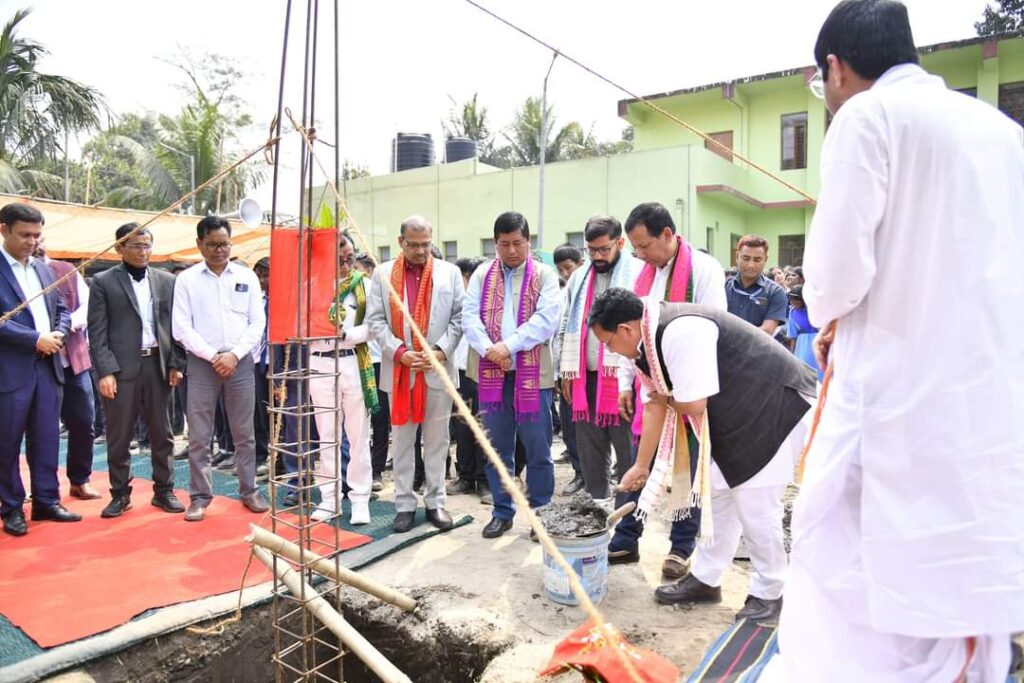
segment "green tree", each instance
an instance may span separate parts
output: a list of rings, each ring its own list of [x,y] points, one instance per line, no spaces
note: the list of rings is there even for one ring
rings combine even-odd
[[[100,94],[93,88],[63,77],[39,72],[36,67],[39,59],[49,53],[43,45],[18,33],[19,26],[31,12],[27,8],[16,12],[0,31],[0,189],[7,192],[36,194],[46,196],[63,196],[63,179],[54,172],[59,156],[63,156],[65,144],[68,135],[97,128],[104,105]]]
[[[478,158],[484,163],[500,166],[507,166],[507,160],[498,154],[495,144],[495,137],[489,126],[487,115],[488,109],[478,102],[478,93],[474,93],[472,97],[461,105],[461,107],[450,111],[447,118],[441,122],[446,137],[464,137],[474,140],[477,144]]]
[[[586,130],[577,122],[570,122],[558,129],[552,106],[548,106],[548,135],[545,156],[547,162],[586,158],[632,151],[632,126],[625,129],[619,142],[602,142],[596,139],[592,130]],[[509,144],[495,151],[499,161],[496,165],[504,167],[539,164],[541,132],[541,107],[539,98],[529,97],[517,112],[509,130],[503,133]]]
[[[1024,26],[1024,0],[996,0],[997,8],[987,4],[984,10],[982,20],[974,24],[979,36],[987,36],[1022,30]]]
[[[186,78],[181,87],[190,100],[176,116],[159,116],[156,139],[151,144],[126,136],[118,136],[117,143],[129,153],[146,180],[140,187],[124,186],[113,190],[107,195],[111,204],[142,209],[161,209],[173,203],[191,190],[193,164],[195,185],[199,187],[231,164],[240,152],[239,136],[251,123],[251,117],[242,111],[242,103],[234,90],[244,75],[234,62],[216,55],[208,55],[200,61],[187,54],[176,64]],[[225,213],[233,210],[248,191],[262,177],[253,161],[235,169],[217,184],[202,191],[195,197],[189,208],[196,214]]]

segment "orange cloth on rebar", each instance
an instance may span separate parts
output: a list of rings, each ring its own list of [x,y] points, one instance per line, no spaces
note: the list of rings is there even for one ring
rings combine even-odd
[[[422,423],[425,415],[426,393],[426,381],[424,372],[416,372],[415,382],[410,381],[413,371],[396,359],[394,366],[394,389],[391,399],[391,420],[393,425],[404,425],[411,420],[415,424]],[[429,254],[420,279],[417,295],[411,311],[413,320],[424,336],[428,333],[430,309],[432,304],[432,284],[433,256]],[[391,283],[394,291],[401,295],[406,292],[406,260],[403,254],[394,263],[391,273]],[[405,339],[404,316],[401,307],[392,295],[390,300],[391,322],[391,332],[397,339]],[[413,334],[412,339],[413,350],[417,352],[423,350],[417,337]]]
[[[297,228],[275,228],[271,235],[271,260],[269,296],[268,337],[270,344],[281,344],[293,339],[305,337],[332,337],[337,334],[336,326],[329,320],[327,313],[334,300],[338,272],[337,263],[337,229],[305,229],[300,232]]]
[[[675,683],[680,677],[678,669],[669,661],[655,652],[634,647],[627,642],[615,627],[607,623],[602,627],[596,627],[592,620],[588,620],[557,645],[552,658],[544,669],[540,671],[540,676],[552,676],[570,670],[576,670],[583,674],[585,680],[599,680],[611,683]],[[632,674],[619,653],[623,654],[632,664]]]

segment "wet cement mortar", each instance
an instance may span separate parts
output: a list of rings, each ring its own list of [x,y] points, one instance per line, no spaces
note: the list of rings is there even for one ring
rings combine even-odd
[[[560,537],[580,537],[603,532],[607,527],[608,512],[594,503],[592,498],[585,494],[578,494],[567,500],[557,500],[535,510],[549,535]]]

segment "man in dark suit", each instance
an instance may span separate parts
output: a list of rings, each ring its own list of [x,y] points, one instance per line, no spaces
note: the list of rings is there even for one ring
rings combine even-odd
[[[32,254],[41,237],[44,218],[37,209],[26,204],[12,203],[0,208],[0,235],[4,241],[0,249],[0,315],[4,315],[27,303],[18,313],[0,325],[0,516],[5,533],[18,536],[28,532],[23,509],[25,494],[20,473],[20,451],[22,440],[26,441],[32,496],[32,520],[78,521],[82,518],[61,506],[58,477],[59,422],[64,374],[59,352],[70,329],[70,317],[56,290],[39,297],[44,289],[54,283],[53,273],[43,262],[33,258]]]
[[[99,379],[99,391],[104,401],[107,423],[108,461],[112,500],[100,514],[106,518],[119,516],[131,508],[130,442],[138,417],[142,416],[150,438],[154,488],[151,504],[170,513],[184,513],[184,505],[173,493],[174,480],[171,460],[174,446],[170,418],[172,390],[181,380],[185,354],[170,336],[174,276],[148,266],[154,242],[152,234],[144,228],[114,248],[122,258],[122,263],[95,276],[90,291],[88,318],[91,357]],[[119,241],[138,227],[138,223],[128,223],[118,228],[115,234]]]

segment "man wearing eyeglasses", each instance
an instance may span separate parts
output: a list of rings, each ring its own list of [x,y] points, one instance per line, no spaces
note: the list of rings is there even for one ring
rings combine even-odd
[[[169,513],[181,513],[186,509],[174,493],[174,475],[171,460],[174,445],[169,410],[173,388],[181,383],[185,352],[171,337],[171,316],[175,277],[169,273],[149,266],[154,240],[148,228],[133,233],[139,224],[130,222],[117,228],[115,249],[122,259],[122,263],[96,275],[92,281],[88,309],[88,330],[92,363],[96,370],[107,423],[107,453],[111,500],[101,513],[104,518],[117,517],[131,509],[132,482],[129,446],[138,417],[145,422],[150,439],[153,476],[153,493],[151,504]]]
[[[815,355],[832,376],[792,520],[793,547],[779,634],[780,655],[769,664],[775,681],[1007,681],[1011,657],[1011,634],[1024,630],[1024,341],[1020,316],[1005,310],[1020,288],[1020,259],[1024,249],[1024,129],[991,105],[949,89],[942,79],[921,69],[906,6],[889,0],[846,0],[831,10],[818,35],[813,54],[822,75],[825,105],[834,115],[821,151],[821,188],[805,251],[803,295],[812,325],[820,328]]]
[[[270,507],[255,482],[255,448],[254,425],[255,393],[252,350],[261,340],[266,319],[257,275],[242,264],[230,262],[231,227],[227,220],[216,216],[207,216],[198,222],[196,245],[205,260],[180,273],[175,284],[172,323],[174,337],[187,351],[190,488],[190,504],[185,516],[186,521],[200,522],[212,500],[210,446],[218,398],[223,390],[225,408],[235,447],[235,467],[242,503],[252,512],[263,513]]]
[[[415,462],[414,445],[418,429],[422,426],[426,518],[439,529],[451,528],[454,522],[446,510],[445,468],[450,444],[449,423],[453,401],[428,359],[431,355],[442,364],[452,383],[459,384],[454,353],[462,336],[463,283],[459,268],[431,254],[432,224],[423,216],[410,216],[401,224],[398,242],[402,252],[398,259],[381,264],[374,272],[367,310],[367,323],[381,348],[380,389],[389,394],[392,428],[392,456],[394,471],[396,516],[392,525],[396,532],[407,532],[414,526],[417,498],[414,490]],[[392,288],[402,297],[407,310],[427,341],[425,348],[413,334],[410,321],[391,293]]]
[[[779,324],[786,321],[788,314],[788,302],[785,289],[774,281],[764,275],[768,254],[768,243],[765,238],[754,235],[747,235],[739,240],[736,253],[737,275],[727,280],[725,287],[729,312],[758,327],[770,335],[774,334]]]
[[[600,344],[587,322],[594,299],[611,287],[630,288],[643,264],[623,250],[625,239],[620,221],[611,216],[593,216],[584,226],[584,235],[590,262],[572,273],[566,286],[566,312],[560,328],[560,371],[563,405],[569,409],[562,422],[573,419],[583,483],[588,493],[595,499],[607,499],[612,495],[608,464],[613,461],[616,479],[620,478],[632,464],[632,434],[630,421],[620,415],[618,405],[618,370],[621,356]],[[615,458],[611,460],[613,446]]]

